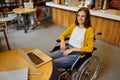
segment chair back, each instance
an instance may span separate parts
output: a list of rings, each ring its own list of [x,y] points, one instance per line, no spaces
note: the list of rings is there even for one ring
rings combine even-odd
[[[7,8],[0,8],[0,14],[4,16],[2,17],[8,17],[7,11],[8,13],[9,9]]]

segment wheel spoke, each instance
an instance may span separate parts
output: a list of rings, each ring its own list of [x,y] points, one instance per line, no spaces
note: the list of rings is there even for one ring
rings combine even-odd
[[[79,80],[94,80],[96,77],[98,73],[99,69],[99,65],[98,58],[94,57],[90,58],[90,59],[85,62],[87,63],[84,63],[84,64],[79,72],[80,72],[79,77],[80,75]]]

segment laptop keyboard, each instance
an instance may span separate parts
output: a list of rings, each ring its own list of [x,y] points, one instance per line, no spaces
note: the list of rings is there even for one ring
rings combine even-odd
[[[36,55],[32,52],[31,52],[27,54],[29,58],[30,58],[33,63],[37,65],[43,62],[45,62]]]

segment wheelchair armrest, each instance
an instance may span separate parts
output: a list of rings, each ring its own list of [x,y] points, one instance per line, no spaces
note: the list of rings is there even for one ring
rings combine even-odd
[[[95,48],[94,46],[93,51],[97,50],[96,46]]]
[[[60,45],[56,46],[50,51],[50,53],[54,52],[58,50],[60,50]],[[67,46],[68,44],[69,43],[64,44]]]
[[[56,46],[50,51],[50,53],[54,52],[58,50],[60,50],[60,45]],[[61,42],[60,39],[58,39],[56,40],[57,44]],[[70,37],[66,37],[65,40],[65,41],[69,40]],[[66,47],[68,44],[69,43],[65,43]]]
[[[96,36],[98,35],[102,35],[102,33],[100,32],[98,32],[94,34],[94,40],[96,40]]]
[[[94,35],[102,35],[102,32],[98,32]]]
[[[67,41],[65,40],[69,40],[70,37],[66,37],[64,40]],[[57,39],[56,42],[60,42],[60,39]]]
[[[50,53],[54,52],[58,50],[60,50],[60,45],[56,46],[50,51]]]

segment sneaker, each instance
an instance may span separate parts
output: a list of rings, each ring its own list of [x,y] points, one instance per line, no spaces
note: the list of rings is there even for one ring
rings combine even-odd
[[[40,25],[42,23],[39,21],[37,21],[37,24]]]
[[[35,26],[33,24],[30,29],[33,30],[35,29]]]

